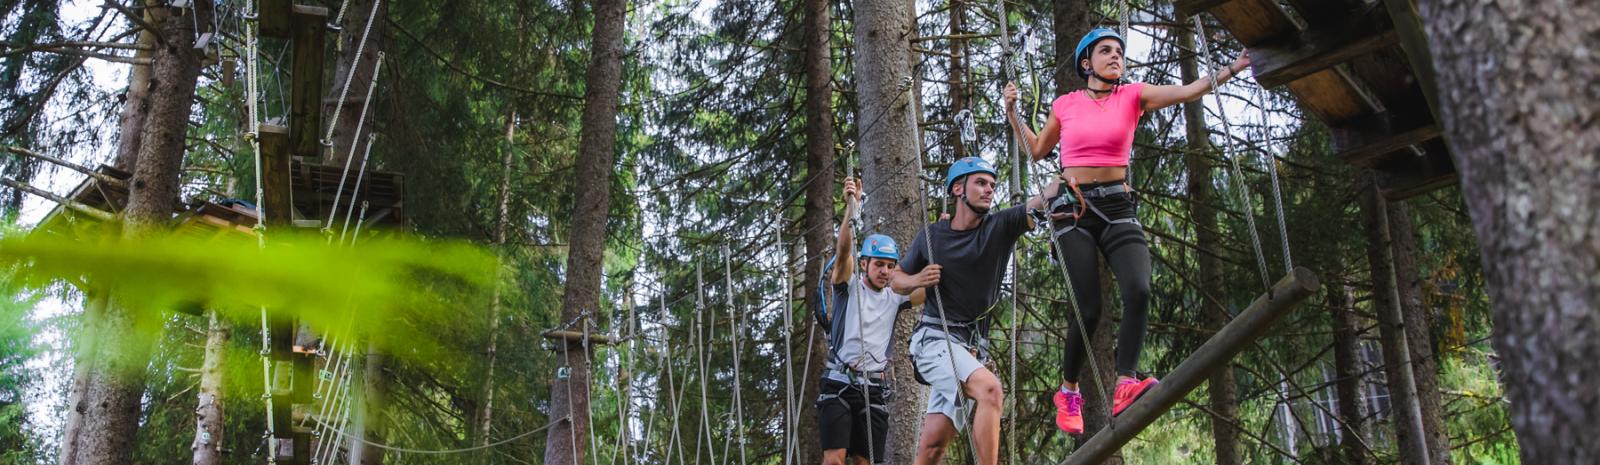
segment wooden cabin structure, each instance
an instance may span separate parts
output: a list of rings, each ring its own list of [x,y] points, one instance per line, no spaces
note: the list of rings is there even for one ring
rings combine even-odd
[[[1248,49],[1255,77],[1264,88],[1285,86],[1307,112],[1329,127],[1336,156],[1348,163],[1376,170],[1378,186],[1387,199],[1399,200],[1457,182],[1457,175],[1438,122],[1436,79],[1413,0],[1224,0],[1177,0],[1176,7],[1182,17],[1210,13],[1222,27]]]

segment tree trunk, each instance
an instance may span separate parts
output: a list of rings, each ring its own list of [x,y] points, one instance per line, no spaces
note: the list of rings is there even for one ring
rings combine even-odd
[[[224,406],[222,401],[223,391],[223,366],[229,338],[229,324],[213,311],[209,312],[209,323],[196,412],[196,436],[191,447],[193,454],[192,465],[218,465],[222,463],[223,451]]]
[[[807,313],[798,320],[803,328],[820,303],[818,284],[823,277],[822,266],[832,247],[832,223],[834,214],[835,160],[834,118],[831,87],[832,63],[829,0],[806,0],[803,20],[805,81],[805,144],[807,183],[803,222],[806,255],[803,284]],[[799,464],[819,463],[821,459],[814,402],[809,397],[796,399],[799,424],[796,441],[803,446],[798,448]],[[802,387],[816,385],[827,353],[824,338],[807,338],[804,331],[795,331],[800,337],[793,338],[800,346],[791,348],[796,365],[803,369],[808,366],[814,370],[801,373],[798,381]],[[800,359],[808,352],[803,345],[808,340],[812,342],[809,361]]]
[[[587,194],[576,196],[560,323],[573,323],[575,328],[588,323],[578,321],[585,312],[598,309],[607,219],[609,215],[609,193],[619,99],[626,6],[624,0],[595,0],[594,4],[594,22],[591,62],[586,73],[587,88],[582,123],[575,186],[582,186]],[[569,377],[552,379],[550,418],[567,417],[552,426],[547,437],[544,464],[583,464],[585,452],[583,445],[589,428],[587,387],[590,375],[588,344],[564,339],[557,344],[562,366],[568,367]]]
[[[1413,359],[1410,352],[1399,302],[1386,201],[1374,182],[1374,176],[1369,169],[1363,176],[1362,208],[1366,223],[1368,258],[1371,271],[1374,310],[1378,317],[1388,389],[1390,395],[1393,414],[1391,418],[1401,445],[1400,453],[1404,464],[1430,464],[1424,429],[1417,401],[1417,393],[1410,367]]]
[[[196,9],[171,9],[155,1],[146,7],[167,43],[153,50],[147,113],[138,141],[137,161],[131,181],[129,202],[123,212],[122,240],[130,242],[167,228],[179,195],[179,176],[184,154],[186,132],[199,70],[200,55],[192,48]],[[122,301],[113,295],[99,322],[90,322],[87,337],[96,339],[96,349],[91,360],[78,360],[94,367],[85,381],[81,406],[86,407],[72,440],[64,443],[62,462],[75,465],[121,464],[130,462],[139,419],[145,371],[160,322],[151,309],[140,307],[140,302]],[[203,10],[206,2],[196,2]]]
[[[927,205],[922,204],[918,189],[924,189],[915,173],[901,168],[915,162],[913,158],[920,156],[909,88],[900,83],[913,83],[910,41],[913,31],[914,3],[907,0],[872,1],[854,4],[853,33],[857,50],[854,54],[859,112],[855,118],[858,123],[861,173],[868,190],[876,189],[863,210],[864,225],[861,234],[872,232],[885,234],[908,245],[926,222]],[[887,446],[889,463],[906,464],[913,460],[925,409],[926,388],[914,380],[915,369],[908,357],[896,356],[889,361],[896,392],[890,406]],[[901,312],[896,320],[892,347],[904,348],[918,320],[918,311]]]
[[[952,119],[964,109],[968,107],[965,60],[966,39],[955,38],[951,40],[948,95],[950,100],[949,114]],[[949,0],[949,15],[950,36],[959,38],[965,28],[965,2],[961,0]],[[948,138],[947,144],[951,147],[953,156],[951,162],[967,156],[967,148],[961,138],[960,126],[956,125],[954,130],[947,132]]]
[[[1600,132],[1594,131],[1599,98],[1592,83],[1600,82],[1600,56],[1594,52],[1594,25],[1600,24],[1600,6],[1593,2],[1538,0],[1488,3],[1453,0],[1418,0],[1430,50],[1438,82],[1440,117],[1481,247],[1489,296],[1494,296],[1493,341],[1502,360],[1512,426],[1518,438],[1524,464],[1587,464],[1600,462],[1600,441],[1573,439],[1600,436],[1600,368],[1593,362],[1600,358],[1600,278],[1600,241],[1596,235],[1600,180],[1595,168],[1600,146]]]
[[[485,352],[486,370],[481,400],[481,409],[478,414],[476,432],[479,446],[485,446],[489,443],[493,413],[495,371],[497,359],[497,342],[501,307],[503,303],[502,287],[505,283],[503,278],[497,281],[493,295],[490,309],[488,335],[489,341]],[[512,112],[508,116],[506,123],[506,143],[503,149],[501,164],[501,177],[499,181],[496,221],[492,239],[499,253],[504,254],[509,220],[509,211],[511,175],[515,149],[514,140],[516,113]],[[488,457],[492,452],[485,451],[482,457]]]
[[[388,359],[378,348],[376,343],[369,343],[361,378],[362,390],[359,420],[360,425],[352,435],[350,448],[351,462],[356,465],[382,465],[386,452],[381,448],[367,446],[364,442],[387,443],[386,430],[382,412],[387,399],[389,377],[385,370]]]
[[[76,461],[73,452],[79,448],[83,418],[89,409],[85,396],[89,380],[93,372],[98,337],[81,337],[77,342],[73,378],[69,390],[68,412],[59,449],[61,465],[74,465]],[[85,290],[86,305],[81,318],[82,325],[81,332],[92,335],[99,332],[94,328],[104,319],[108,298],[105,293]]]
[[[1055,59],[1057,65],[1054,69],[1053,79],[1058,96],[1086,87],[1084,79],[1078,77],[1075,71],[1076,64],[1072,54],[1077,43],[1091,28],[1087,2],[1080,0],[1052,0]]]
[[[1194,224],[1196,246],[1202,252],[1196,252],[1199,288],[1208,295],[1202,297],[1202,319],[1208,329],[1219,330],[1231,319],[1218,299],[1222,284],[1222,264],[1216,256],[1205,252],[1219,250],[1221,242],[1217,232],[1217,213],[1214,207],[1215,189],[1213,182],[1213,166],[1210,161],[1211,151],[1203,104],[1197,100],[1182,104],[1188,145],[1184,156],[1191,220]],[[1221,465],[1236,465],[1242,463],[1239,447],[1237,387],[1231,363],[1227,369],[1219,370],[1208,378],[1209,408],[1213,414],[1211,423],[1214,440],[1214,463]],[[1194,54],[1183,54],[1180,60],[1181,82],[1191,82],[1199,78],[1198,65]],[[1178,32],[1179,48],[1194,49],[1195,41],[1191,32]]]
[[[1364,370],[1360,354],[1361,322],[1354,309],[1350,291],[1346,286],[1328,286],[1327,301],[1334,332],[1333,338],[1338,414],[1344,428],[1341,435],[1340,454],[1346,465],[1366,465],[1370,463],[1364,440],[1369,437],[1362,395],[1362,374]],[[1330,276],[1339,276],[1343,273],[1333,272]]]
[[[1442,418],[1442,395],[1438,385],[1438,363],[1433,348],[1430,317],[1422,302],[1422,288],[1417,263],[1418,248],[1411,215],[1406,202],[1391,202],[1388,211],[1398,295],[1406,338],[1412,358],[1412,371],[1431,464],[1442,465],[1450,463],[1450,450],[1447,430]]]
[[[115,167],[124,171],[132,171],[137,164],[138,155],[144,122],[149,109],[148,100],[151,69],[150,65],[137,65],[131,65],[129,86],[124,95],[123,109],[119,121],[119,139],[113,163]],[[147,30],[141,30],[137,43],[148,48],[137,50],[134,55],[135,59],[151,59],[156,45],[155,34]],[[150,19],[148,15],[144,15],[145,21]]]
[[[342,165],[351,154],[351,145],[357,143],[357,127],[362,107],[371,84],[379,53],[386,49],[387,25],[386,21],[388,2],[378,2],[374,0],[351,0],[348,9],[343,15],[337,47],[337,55],[333,77],[333,86],[328,89],[329,95],[324,104],[324,118],[316,136],[320,138],[324,137],[328,122],[337,112],[337,120],[334,124],[331,153],[327,160],[327,164]],[[369,111],[366,132],[370,132],[374,120]],[[365,33],[367,40],[363,48],[360,42],[370,22],[370,31]],[[342,93],[344,97],[343,107],[336,110]],[[356,55],[357,48],[361,48],[361,55],[358,61]],[[347,78],[349,87],[345,90]],[[355,156],[360,157],[359,151]]]

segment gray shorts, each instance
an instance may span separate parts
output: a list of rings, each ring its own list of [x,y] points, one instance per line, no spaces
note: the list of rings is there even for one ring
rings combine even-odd
[[[925,326],[916,330],[910,340],[910,348],[918,373],[929,385],[926,414],[942,414],[949,418],[958,431],[964,431],[971,409],[961,391],[960,382],[965,382],[971,374],[984,366],[980,360],[972,354],[970,346],[955,338],[950,338],[940,329]],[[954,348],[954,353],[950,354],[947,348]]]

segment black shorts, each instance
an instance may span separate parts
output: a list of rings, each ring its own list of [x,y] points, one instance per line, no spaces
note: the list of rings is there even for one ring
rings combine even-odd
[[[862,386],[849,384],[825,378],[821,382],[821,394],[816,402],[818,415],[821,446],[823,450],[848,449],[846,455],[868,457],[870,462],[877,463],[885,459],[885,443],[888,425],[887,400],[890,394],[888,388],[880,386],[865,386],[870,392],[872,405],[870,410],[863,398]],[[870,411],[870,435],[868,428],[868,416]],[[869,435],[871,441],[870,454],[868,445]]]

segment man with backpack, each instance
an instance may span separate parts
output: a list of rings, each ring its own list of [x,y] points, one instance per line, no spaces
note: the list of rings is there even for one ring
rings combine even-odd
[[[882,462],[888,423],[887,402],[893,390],[883,372],[888,366],[890,342],[898,312],[921,304],[924,287],[938,282],[940,270],[936,264],[904,279],[909,283],[921,284],[918,289],[899,292],[889,286],[892,273],[899,265],[900,252],[894,240],[886,235],[874,234],[864,239],[858,257],[854,248],[852,227],[848,221],[840,228],[836,246],[837,254],[825,288],[818,321],[828,334],[829,357],[821,382],[820,395],[816,402],[824,465],[845,465],[847,456],[854,456],[854,465]],[[846,218],[854,218],[860,199],[860,187],[855,179],[846,178],[844,190]]]

